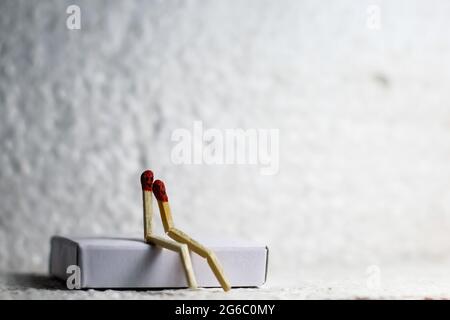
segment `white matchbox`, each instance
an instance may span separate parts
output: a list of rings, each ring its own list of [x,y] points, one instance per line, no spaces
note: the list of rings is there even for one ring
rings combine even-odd
[[[65,281],[73,272],[68,266],[74,265],[80,268],[80,288],[109,288],[113,289],[134,288],[188,288],[187,282],[179,254],[175,252],[156,246],[147,244],[143,240],[129,238],[87,237],[71,237],[53,236],[51,240],[51,247],[49,268],[51,275]],[[200,242],[214,251],[220,261],[232,287],[258,287],[264,284],[267,277],[268,255],[268,248],[264,245],[235,240],[229,241],[218,241],[198,238]],[[192,252],[191,257],[194,271],[199,287],[220,287],[205,259]]]

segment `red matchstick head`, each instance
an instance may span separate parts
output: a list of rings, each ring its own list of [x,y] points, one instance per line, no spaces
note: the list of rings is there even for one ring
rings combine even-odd
[[[140,178],[142,187],[142,190],[148,191],[152,191],[152,187],[154,176],[152,171],[148,170],[147,170],[142,173]]]
[[[156,180],[153,184],[153,192],[158,201],[168,202],[168,198],[165,187],[164,183],[160,180]]]

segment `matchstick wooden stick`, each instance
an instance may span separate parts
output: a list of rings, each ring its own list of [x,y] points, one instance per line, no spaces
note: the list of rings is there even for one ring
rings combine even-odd
[[[152,188],[154,176],[152,171],[147,170],[142,173],[140,178],[141,182],[143,199],[143,207],[144,229],[144,238],[153,233],[152,222],[153,213],[152,202]]]
[[[149,170],[145,170],[141,176],[141,181],[143,197],[144,233],[144,240],[148,243],[162,247],[175,252],[179,253],[182,260],[183,267],[187,278],[188,286],[192,289],[197,289],[197,284],[193,270],[191,259],[189,253],[188,246],[168,239],[163,238],[153,234],[152,221],[153,216],[152,199],[153,172]]]
[[[157,200],[163,226],[166,233],[168,233],[170,229],[174,227],[171,211],[170,207],[168,203],[168,198],[165,189],[164,183],[160,180],[156,180],[153,184],[152,188],[154,189],[154,193]]]
[[[195,240],[183,232],[175,228],[173,224],[173,221],[167,195],[164,183],[160,180],[156,180],[153,184],[153,192],[157,199],[159,208],[165,231],[169,237],[179,242],[184,243],[193,251],[206,259],[215,276],[222,287],[224,291],[229,291],[231,287],[217,258],[213,251],[205,247]]]
[[[160,212],[164,212],[165,213],[161,215],[161,217],[164,229],[166,233],[171,229],[174,227],[170,206],[169,207],[168,202],[158,201],[158,205]]]
[[[205,247],[195,240],[183,232],[175,228],[169,229],[168,236],[171,238],[179,242],[187,244],[190,249],[201,256],[207,259],[207,261],[214,274],[224,290],[225,291],[229,291],[231,287],[225,275],[222,267],[217,257],[213,251]]]
[[[181,257],[185,273],[187,279],[188,285],[191,289],[196,289],[198,286],[195,277],[189,252],[188,245],[180,243],[154,235],[150,235],[146,237],[146,241],[153,244],[179,253]]]
[[[185,243],[187,240],[190,244],[190,249],[201,256],[205,258],[209,257],[210,250],[195,240],[193,239],[185,233],[175,228],[171,228],[168,232],[168,236],[173,239],[179,242]]]

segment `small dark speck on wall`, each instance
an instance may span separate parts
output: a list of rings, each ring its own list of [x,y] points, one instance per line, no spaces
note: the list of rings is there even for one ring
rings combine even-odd
[[[390,81],[388,77],[388,76],[383,73],[379,72],[372,74],[372,78],[375,83],[381,87],[386,88],[386,89],[390,87]]]

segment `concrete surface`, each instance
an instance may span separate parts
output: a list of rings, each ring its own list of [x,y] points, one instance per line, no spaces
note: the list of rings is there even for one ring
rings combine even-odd
[[[205,289],[191,290],[187,289],[167,290],[68,290],[62,282],[50,278],[42,274],[32,274],[10,273],[0,275],[0,296],[4,299],[163,299],[324,299],[382,299],[433,300],[450,299],[450,281],[447,276],[450,265],[439,265],[423,263],[415,266],[394,265],[384,268],[380,274],[378,283],[368,283],[367,274],[357,269],[337,267],[330,268],[326,267],[308,268],[301,270],[302,281],[297,275],[295,282],[280,282],[276,284],[272,281],[260,288],[236,288],[225,294],[221,289]]]

